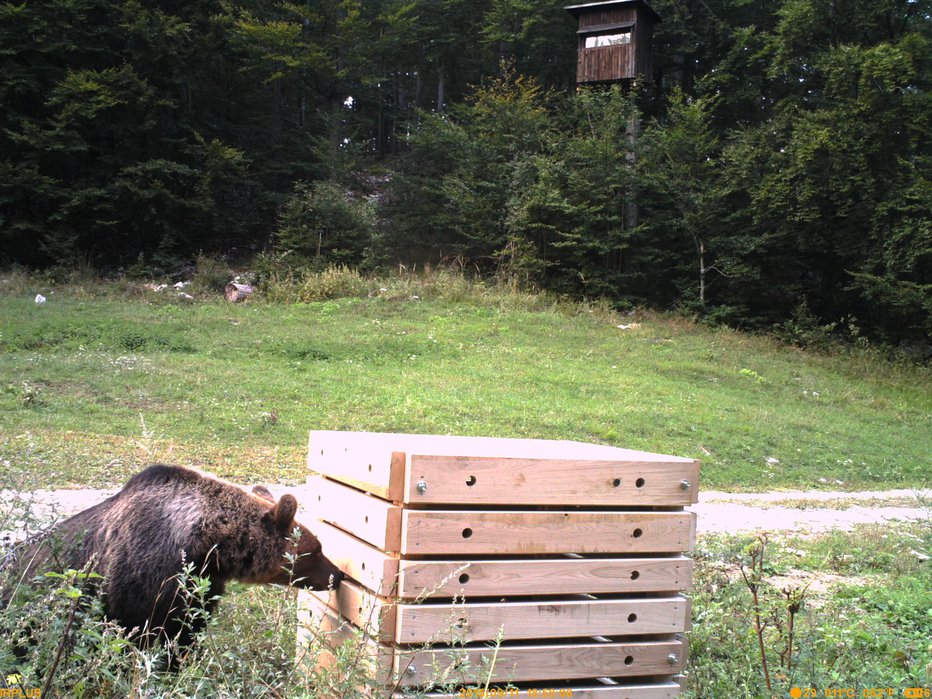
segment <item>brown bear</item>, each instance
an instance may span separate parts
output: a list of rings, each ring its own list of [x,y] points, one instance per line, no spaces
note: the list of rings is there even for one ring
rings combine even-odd
[[[337,587],[345,575],[322,553],[320,543],[308,529],[295,522],[297,499],[287,494],[276,501],[264,487],[250,492],[230,483],[192,469],[156,463],[131,478],[118,494],[62,522],[38,542],[32,542],[21,561],[22,581],[47,569],[91,569],[103,576],[101,586],[106,614],[129,631],[135,630],[144,645],[158,637],[173,639],[184,648],[203,624],[203,614],[189,614],[192,601],[179,590],[178,576],[189,562],[193,567],[193,574],[210,579],[210,588],[203,605],[210,611],[229,580],[260,584],[273,583],[321,590]]]

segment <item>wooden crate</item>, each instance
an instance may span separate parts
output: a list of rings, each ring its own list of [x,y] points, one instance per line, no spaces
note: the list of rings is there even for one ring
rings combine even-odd
[[[336,594],[306,593],[301,600],[320,628],[339,637],[355,626],[367,630],[374,672],[385,686],[423,686],[439,672],[463,665],[474,668],[494,655],[494,667],[481,678],[503,688],[509,683],[519,688],[509,696],[539,696],[538,689],[572,690],[572,696],[596,699],[650,699],[680,695],[691,601],[681,593],[690,590],[693,563],[681,553],[693,550],[696,517],[682,508],[697,501],[699,464],[693,460],[568,441],[500,439],[393,434],[314,432],[310,435],[308,492],[302,500],[326,554],[355,580],[344,582]]]

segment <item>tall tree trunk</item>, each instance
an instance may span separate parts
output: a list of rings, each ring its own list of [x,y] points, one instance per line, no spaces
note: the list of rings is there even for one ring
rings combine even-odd
[[[707,285],[706,280],[707,269],[705,262],[705,251],[704,242],[699,236],[693,235],[697,250],[699,262],[699,287],[700,303],[705,304],[706,289]]]
[[[419,64],[416,68],[415,86],[414,103],[415,108],[421,108],[422,94],[422,80],[421,67]]]
[[[444,111],[445,93],[445,72],[443,64],[440,64],[438,68],[438,77],[437,100],[437,111],[440,112]]]
[[[408,115],[409,109],[407,87],[407,79],[399,80],[397,72],[395,78],[396,93],[395,94],[395,112],[391,122],[390,138],[392,147],[391,150],[393,154],[398,154],[400,147],[399,127],[408,122]]]

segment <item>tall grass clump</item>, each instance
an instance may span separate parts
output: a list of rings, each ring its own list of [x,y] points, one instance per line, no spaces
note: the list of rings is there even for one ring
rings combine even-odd
[[[378,274],[365,275],[356,269],[341,265],[322,269],[289,267],[283,260],[266,256],[257,263],[260,290],[266,302],[282,304],[309,303],[343,298],[374,299],[390,302],[430,301],[437,300],[464,305],[489,306],[526,310],[540,310],[561,304],[556,297],[502,278],[485,279],[469,273],[463,265],[455,264],[410,271],[402,266],[395,270]]]

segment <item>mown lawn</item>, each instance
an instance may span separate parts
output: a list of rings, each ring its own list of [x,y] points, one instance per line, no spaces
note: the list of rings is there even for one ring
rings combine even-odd
[[[250,303],[238,306],[210,299],[185,302],[171,295],[79,292],[62,286],[37,306],[32,288],[5,289],[0,299],[0,461],[11,478],[28,472],[43,486],[117,485],[148,460],[160,459],[195,464],[236,480],[302,481],[307,434],[312,429],[396,431],[582,440],[698,458],[703,462],[702,488],[726,489],[821,488],[848,489],[928,485],[932,471],[932,397],[928,369],[891,364],[866,353],[837,357],[809,354],[766,339],[655,315],[624,317],[595,308],[542,302],[509,304],[506,298],[349,298],[302,304]]]

